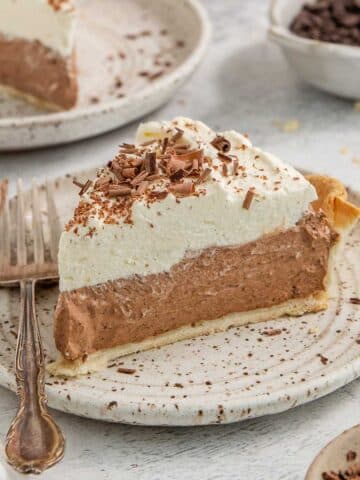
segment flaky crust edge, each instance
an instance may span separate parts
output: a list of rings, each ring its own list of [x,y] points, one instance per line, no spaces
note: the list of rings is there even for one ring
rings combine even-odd
[[[312,205],[315,210],[322,210],[328,219],[330,224],[336,232],[340,234],[345,233],[353,228],[360,216],[360,208],[347,201],[347,191],[344,185],[338,180],[332,177],[320,175],[307,175],[306,179],[313,185],[317,192],[318,198]]]

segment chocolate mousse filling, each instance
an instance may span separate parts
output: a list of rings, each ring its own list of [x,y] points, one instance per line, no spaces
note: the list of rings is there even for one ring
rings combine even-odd
[[[64,57],[53,50],[45,46],[38,41],[28,41],[11,37],[10,39],[0,33],[0,84],[10,87],[20,92],[33,97],[45,103],[54,105],[64,109],[69,109],[76,103],[77,97],[77,85],[74,55],[69,57]]]
[[[66,359],[74,360],[85,357],[95,351],[142,340],[184,326],[207,320],[216,319],[228,314],[275,306],[291,299],[301,299],[326,290],[325,286],[330,248],[337,239],[337,235],[330,227],[324,213],[309,213],[292,229],[266,235],[255,241],[239,246],[208,248],[199,252],[191,252],[168,272],[120,279],[92,287],[85,287],[61,293],[55,313],[55,339],[57,348]]]

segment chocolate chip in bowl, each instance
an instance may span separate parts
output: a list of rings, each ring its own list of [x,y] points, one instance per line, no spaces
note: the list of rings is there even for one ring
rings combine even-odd
[[[306,82],[324,91],[354,100],[360,100],[360,0],[272,0],[270,11],[270,21],[269,38],[280,46],[287,61],[299,76]]]
[[[297,35],[306,38],[327,42],[347,45],[360,46],[360,0],[319,0],[315,3],[306,3],[301,9],[291,23],[290,30]]]

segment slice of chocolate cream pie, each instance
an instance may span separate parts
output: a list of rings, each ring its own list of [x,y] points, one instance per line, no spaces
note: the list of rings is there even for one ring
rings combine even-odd
[[[240,325],[273,319],[285,315],[299,315],[327,308],[327,287],[334,249],[343,233],[354,224],[360,210],[346,201],[346,191],[340,183],[327,177],[312,176],[307,179],[289,165],[251,145],[247,137],[232,131],[217,134],[203,123],[184,118],[178,118],[170,122],[140,124],[134,144],[123,144],[117,156],[91,180],[81,186],[80,202],[61,237],[59,254],[60,294],[55,314],[55,341],[62,358],[48,367],[53,374],[75,375],[97,370],[116,357]]]
[[[75,63],[74,31],[75,27],[75,9],[69,0],[0,0],[0,87],[8,93],[19,96],[44,108],[57,109],[69,109],[77,102],[77,79]]]

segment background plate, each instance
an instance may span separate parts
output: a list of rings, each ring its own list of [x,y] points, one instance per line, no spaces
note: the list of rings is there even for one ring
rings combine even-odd
[[[168,100],[178,87],[185,81],[198,65],[205,51],[210,35],[210,24],[206,13],[197,0],[75,0],[78,10],[77,44],[80,96],[77,108],[68,111],[52,113],[39,110],[23,101],[0,95],[0,150],[17,150],[64,143],[96,135],[121,126],[152,111]]]
[[[360,276],[360,228],[356,227],[347,240],[342,258],[337,267],[328,310],[317,314],[310,314],[297,318],[287,318],[231,329],[226,332],[182,342],[120,359],[104,371],[77,379],[47,378],[47,391],[50,406],[60,410],[83,416],[115,422],[158,425],[194,425],[232,422],[267,414],[279,412],[320,397],[344,385],[360,375],[360,306],[350,299],[359,296]],[[17,290],[0,289],[0,384],[15,390],[13,369],[18,321],[19,297]],[[38,288],[37,302],[43,337],[48,359],[54,359],[56,355],[52,337],[52,316],[58,292],[56,287]],[[71,179],[69,175],[55,181],[57,206],[63,220],[68,219],[78,198],[78,189],[72,185]],[[120,366],[136,369],[135,374],[129,375],[117,371]],[[359,195],[350,192],[351,201],[360,204]],[[94,170],[78,176],[84,179],[94,176]],[[273,329],[281,329],[279,334],[272,336],[265,333]]]

